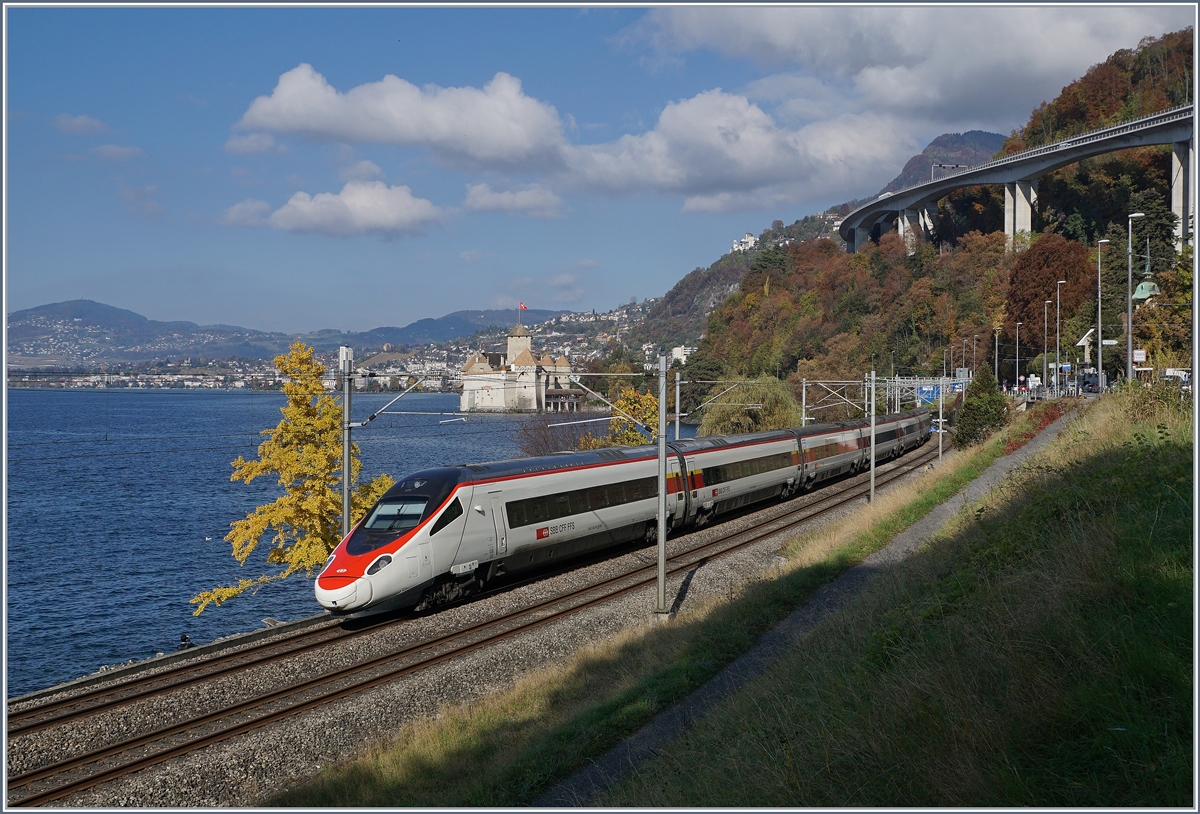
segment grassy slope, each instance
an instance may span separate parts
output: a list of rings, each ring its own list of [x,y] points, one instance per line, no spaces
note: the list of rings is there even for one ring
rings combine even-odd
[[[789,564],[772,578],[731,591],[730,599],[682,616],[671,624],[638,631],[588,649],[572,663],[524,680],[513,690],[469,707],[446,708],[437,720],[416,723],[398,732],[393,744],[372,750],[364,759],[329,769],[313,782],[270,802],[276,805],[325,806],[525,805],[541,792],[652,719],[654,715],[707,680],[826,581],[862,559],[977,474],[1040,420],[1037,414],[1021,416],[1017,425],[979,449],[958,455],[954,465],[944,466],[907,492],[885,492],[871,509],[857,513],[838,535],[826,531],[788,546]]]
[[[752,688],[727,704],[603,802],[612,805],[717,806],[1193,806],[1192,435],[1189,415],[1148,415],[1145,400],[1119,396],[1095,407],[977,511],[926,548],[836,621],[826,625]]]

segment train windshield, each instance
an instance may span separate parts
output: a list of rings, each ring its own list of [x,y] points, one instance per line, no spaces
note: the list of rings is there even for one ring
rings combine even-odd
[[[364,523],[364,527],[369,530],[402,533],[415,527],[420,520],[428,502],[427,498],[414,496],[380,500]]]
[[[378,502],[364,522],[355,529],[347,544],[347,552],[355,557],[374,550],[394,540],[399,536],[413,529],[421,521],[429,498],[421,496],[402,496],[382,499]]]

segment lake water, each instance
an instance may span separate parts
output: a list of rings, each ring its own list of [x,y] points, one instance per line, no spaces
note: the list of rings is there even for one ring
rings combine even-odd
[[[101,667],[174,650],[182,633],[199,643],[262,627],[263,618],[291,621],[321,612],[313,597],[311,581],[299,575],[194,615],[189,599],[202,590],[275,571],[265,566],[266,543],[240,568],[224,538],[231,522],[279,496],[281,487],[267,476],[248,485],[230,480],[232,459],[255,457],[261,430],[277,425],[284,397],[279,393],[147,390],[9,390],[7,394],[6,691],[8,698],[91,673]],[[467,422],[438,424],[449,416],[386,414],[353,434],[361,450],[364,478],[386,472],[397,478],[427,467],[520,457],[513,433],[520,418],[500,415],[471,415]],[[393,410],[448,412],[457,409],[458,397],[452,394],[409,394]],[[353,420],[362,421],[394,396],[386,394],[355,394]]]

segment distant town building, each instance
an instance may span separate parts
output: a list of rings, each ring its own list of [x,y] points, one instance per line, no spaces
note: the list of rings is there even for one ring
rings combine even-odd
[[[678,361],[682,364],[685,364],[689,356],[697,351],[696,347],[679,346],[672,348],[671,354],[671,362]]]
[[[758,241],[756,237],[748,231],[742,239],[734,241],[731,252],[743,252],[754,249],[757,245]]]
[[[565,355],[553,360],[548,353],[537,359],[532,350],[532,337],[527,328],[519,324],[507,334],[507,354],[474,354],[468,358],[461,371],[462,390],[459,409],[464,412],[578,412],[585,392],[572,387],[570,382],[571,366]]]

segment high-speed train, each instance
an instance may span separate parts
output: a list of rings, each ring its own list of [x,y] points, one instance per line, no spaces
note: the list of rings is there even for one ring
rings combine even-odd
[[[388,490],[332,553],[316,579],[316,600],[329,611],[344,613],[378,606],[427,608],[473,594],[492,579],[595,550],[643,539],[652,541],[657,532],[658,446],[650,445],[557,453],[542,457],[428,469],[406,477]],[[860,420],[741,435],[690,438],[667,443],[667,529],[704,525],[719,515],[756,502],[789,497],[839,475],[858,472],[870,466],[870,421]],[[876,421],[876,462],[892,458],[927,442],[931,420],[928,410],[920,409],[886,416]]]

